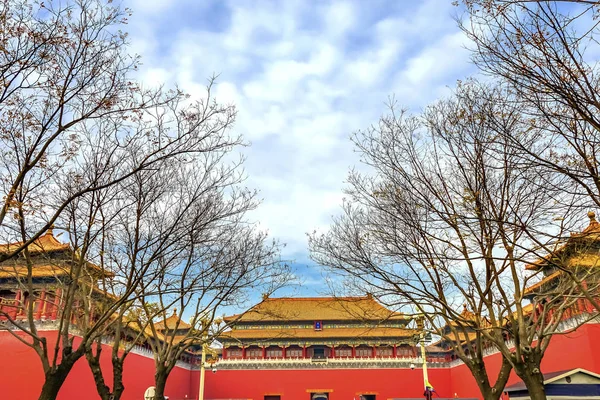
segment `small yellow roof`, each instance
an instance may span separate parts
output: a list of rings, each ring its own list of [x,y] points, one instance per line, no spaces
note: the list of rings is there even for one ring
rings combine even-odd
[[[559,277],[562,273],[562,270],[558,270],[545,277],[538,282],[528,287],[524,290],[524,294],[526,295],[531,294],[543,286]]]
[[[363,297],[322,297],[292,298],[288,297],[280,298],[268,298],[245,313],[223,318],[226,322],[238,321],[242,322],[295,321],[345,320],[359,321],[364,320],[376,321],[391,320],[411,320],[406,315],[389,310],[377,302],[370,296]]]
[[[177,314],[177,310],[175,309],[172,315],[162,321],[158,322],[154,324],[155,329],[160,330],[164,330],[166,329],[171,330],[178,329],[176,330],[183,329],[190,329],[191,325],[185,322],[179,318]]]
[[[61,251],[69,250],[71,246],[67,243],[60,243],[53,235],[53,230],[49,229],[46,233],[35,240],[28,246],[29,253],[39,253]],[[0,244],[0,253],[5,254],[18,249],[24,242],[12,242],[14,243]]]
[[[69,243],[60,243],[53,234],[53,230],[49,229],[46,233],[31,243],[28,248],[30,254],[35,255],[46,253],[63,252],[67,252],[69,256],[64,259],[57,259],[54,263],[49,260],[35,260],[32,269],[32,277],[55,277],[69,275],[71,267],[66,261],[80,260],[80,254],[77,252],[73,252]],[[20,277],[27,276],[28,269],[22,258],[15,258],[0,264],[0,278]],[[89,273],[106,277],[114,277],[112,272],[86,260],[85,267]],[[0,254],[10,252],[16,250],[23,242],[15,242],[8,244],[0,244]]]
[[[591,211],[587,213],[590,221],[588,226],[580,233],[572,234],[566,242],[560,247],[550,254],[526,265],[525,268],[528,270],[540,270],[546,268],[551,261],[559,262],[566,268],[577,267],[581,266],[586,267],[593,267],[600,266],[600,258],[595,247],[588,245],[592,242],[600,242],[600,224],[596,219],[596,214]],[[584,244],[583,250],[572,252],[569,250],[579,244]]]
[[[70,267],[66,266],[52,265],[34,265],[32,268],[32,277],[36,278],[39,277],[57,277],[69,275],[70,271]],[[2,265],[0,268],[0,278],[14,278],[18,277],[22,278],[27,276],[28,272],[28,268],[25,266],[16,266]]]

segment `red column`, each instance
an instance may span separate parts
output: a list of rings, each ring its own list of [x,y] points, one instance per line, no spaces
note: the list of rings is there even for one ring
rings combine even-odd
[[[20,306],[21,290],[18,290],[15,297],[15,301],[13,310],[11,314],[11,318],[14,319],[15,319],[17,315],[18,315],[20,310]]]
[[[16,300],[16,308],[17,306],[15,317],[23,313],[24,305],[22,306],[21,304],[23,296],[22,290],[18,290],[15,300]]]
[[[227,359],[227,351],[225,347],[223,347],[222,352],[222,359]]]
[[[77,310],[79,307],[79,300],[77,300],[73,303],[74,305],[73,310],[71,310],[71,323],[74,324],[75,324],[76,320],[76,314],[74,310]]]
[[[282,346],[282,358],[285,359],[286,357],[286,346]]]
[[[352,357],[355,358],[356,356],[356,350],[354,344],[352,347]]]
[[[57,313],[60,305],[62,293],[62,289],[58,288],[55,293],[54,300],[54,304],[52,305],[52,309],[51,320],[56,320],[57,316]]]
[[[45,307],[45,298],[46,290],[44,289],[41,294],[38,300],[37,299],[38,305],[35,317],[36,320],[40,320],[41,318],[42,312]]]
[[[375,358],[376,356],[376,346],[374,346],[376,345],[372,346],[372,357]]]
[[[266,357],[266,347],[264,346],[262,346],[262,358],[265,359]]]
[[[246,347],[244,346],[242,346],[242,359],[246,359]]]
[[[335,347],[333,344],[331,347],[331,358],[335,358]]]
[[[302,354],[302,358],[306,358],[306,344],[304,344],[303,347]]]
[[[397,357],[397,346],[395,343],[393,346],[392,357],[395,358]]]

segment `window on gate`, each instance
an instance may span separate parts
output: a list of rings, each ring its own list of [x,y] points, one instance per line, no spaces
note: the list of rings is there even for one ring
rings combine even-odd
[[[341,348],[337,349],[336,347],[336,356],[341,357],[351,357],[352,355],[352,349],[350,348]]]
[[[391,357],[393,353],[391,352],[393,352],[392,348],[386,347],[384,348],[377,348],[376,351],[376,355],[380,357]]]
[[[363,348],[356,348],[356,356],[359,357],[370,357],[372,354],[372,350],[371,348],[367,348],[361,347]]]
[[[249,348],[247,349],[246,350],[246,354],[247,358],[262,358],[262,349],[260,348]]]
[[[400,357],[412,357],[413,355],[413,353],[412,348],[408,347],[398,347],[397,350],[397,355]]]
[[[227,354],[228,358],[241,358],[242,356],[242,350],[240,349],[227,349]]]
[[[275,348],[271,349],[267,349],[266,354],[267,358],[273,358],[282,357],[282,349],[280,348]]]
[[[292,348],[291,349],[287,349],[286,352],[287,357],[302,357],[302,349]]]

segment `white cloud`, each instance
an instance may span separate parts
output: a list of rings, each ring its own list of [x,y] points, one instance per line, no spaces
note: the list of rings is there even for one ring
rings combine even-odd
[[[305,232],[326,228],[332,214],[338,214],[341,203],[343,183],[349,168],[359,162],[348,139],[351,132],[369,126],[384,112],[387,97],[395,92],[403,105],[417,109],[433,99],[468,72],[468,54],[461,48],[463,39],[451,16],[452,6],[433,0],[400,6],[394,1],[372,3],[383,5],[385,9],[375,10],[370,2],[333,1],[316,6],[308,1],[262,2],[206,2],[198,16],[187,16],[186,23],[164,19],[169,10],[190,10],[194,8],[175,4],[162,5],[153,3],[142,12],[144,18],[131,20],[131,37],[135,50],[143,54],[144,64],[140,73],[143,79],[153,82],[164,80],[177,83],[188,92],[202,94],[208,77],[214,73],[221,74],[214,92],[219,101],[236,104],[239,112],[235,130],[253,143],[246,151],[249,185],[260,189],[264,203],[252,216],[275,237],[288,243],[285,255],[307,254]]]

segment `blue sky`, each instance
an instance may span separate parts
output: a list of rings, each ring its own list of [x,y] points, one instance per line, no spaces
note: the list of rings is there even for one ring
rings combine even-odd
[[[201,95],[210,75],[219,74],[215,94],[218,101],[235,103],[239,113],[235,128],[252,146],[244,150],[249,187],[260,189],[263,205],[250,216],[274,237],[286,244],[282,257],[293,260],[297,274],[305,282],[301,288],[291,289],[306,295],[318,295],[327,290],[322,281],[320,269],[308,261],[306,232],[326,230],[332,215],[339,213],[343,195],[342,190],[349,168],[359,163],[348,138],[353,131],[366,128],[385,112],[387,99],[393,95],[401,106],[415,110],[448,93],[456,81],[474,73],[466,46],[467,40],[457,27],[454,18],[459,11],[450,0],[413,0],[314,1],[308,0],[250,1],[238,0],[124,0],[123,5],[134,11],[128,27],[133,52],[142,56],[141,80],[147,85],[176,84],[189,93]]]

